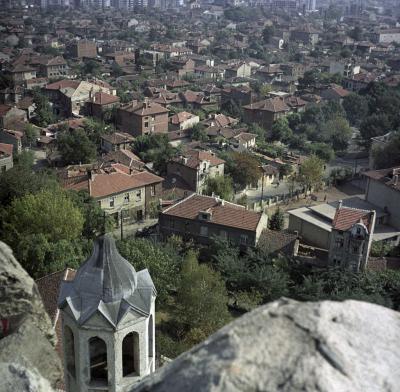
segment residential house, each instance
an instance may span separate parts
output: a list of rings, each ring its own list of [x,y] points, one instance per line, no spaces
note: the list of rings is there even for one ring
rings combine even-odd
[[[244,118],[245,122],[252,123],[256,123],[268,130],[272,128],[273,123],[278,119],[285,116],[289,113],[290,109],[283,99],[277,97],[275,98],[271,98],[243,106],[244,112]]]
[[[205,65],[201,66],[197,66],[194,68],[194,72],[195,76],[196,76],[203,79],[222,80],[224,77],[225,73],[225,69],[222,68],[217,66],[210,66]]]
[[[115,218],[116,222],[125,221],[140,221],[151,214],[155,204],[157,204],[161,195],[163,178],[160,177],[146,171],[134,170],[120,163],[94,167],[89,165],[83,166],[78,165],[74,166],[70,166],[61,171],[60,178],[63,185],[66,189],[85,190],[89,192],[90,196],[94,198],[105,213]]]
[[[314,46],[318,43],[319,39],[319,32],[311,26],[307,25],[299,28],[295,28],[295,29],[291,31],[290,38],[291,40],[303,43],[305,45],[309,45]]]
[[[205,196],[196,194],[193,194],[182,200],[161,212],[159,218],[159,224],[160,234],[165,238],[175,234],[185,239],[191,239],[200,244],[208,245],[212,243],[214,237],[218,237],[227,240],[234,245],[245,247],[251,247],[256,246],[261,235],[267,224],[267,214],[247,210],[245,207],[236,204],[230,203],[216,197]]]
[[[155,102],[152,102],[146,99],[144,102],[140,102],[134,101],[117,109],[117,113],[116,117],[117,123],[117,128],[122,131],[129,133],[134,136],[139,136],[152,133],[164,133],[168,132],[168,114],[169,110]]]
[[[325,89],[321,91],[320,96],[324,99],[329,101],[333,101],[342,102],[344,98],[350,94],[350,92],[342,87],[334,84],[332,84],[332,85]]]
[[[202,92],[196,92],[189,90],[185,90],[187,91],[179,93],[179,97],[180,97],[183,103],[184,107],[196,110],[201,109],[205,107],[212,107],[217,105],[217,102],[211,96],[207,96]]]
[[[73,80],[65,79],[47,85],[44,90],[48,97],[53,104],[53,110],[56,114],[68,117],[80,115],[85,113],[86,106],[87,102],[93,101],[95,94],[99,92],[116,96],[116,90],[107,83],[100,80],[88,81]],[[102,95],[99,99],[103,99]],[[104,98],[106,101],[108,98]]]
[[[257,95],[250,87],[244,86],[237,87],[226,87],[222,89],[221,94],[221,105],[225,105],[231,103],[235,103],[239,108],[244,105],[248,105],[252,103],[257,101]]]
[[[365,200],[371,204],[379,206],[389,214],[387,223],[400,231],[400,166],[386,169],[369,171],[362,174],[367,178],[367,183],[365,196]],[[397,242],[400,241],[398,237]]]
[[[179,157],[172,159],[167,166],[167,177],[177,177],[182,179],[187,185],[189,190],[199,193],[202,193],[205,187],[207,179],[225,175],[224,174],[224,167],[225,161],[217,157],[214,153],[208,151],[190,150],[185,152]]]
[[[241,62],[236,64],[230,65],[229,66],[225,68],[225,74],[224,76],[226,79],[238,77],[245,77],[247,78],[251,76],[251,69],[250,65],[244,62]]]
[[[21,64],[17,64],[9,70],[10,75],[11,73],[11,78],[14,85],[21,85],[25,83],[27,81],[36,78],[36,70],[32,67],[27,65]]]
[[[14,148],[12,144],[0,143],[0,173],[2,173],[12,168],[13,166],[13,148]]]
[[[330,249],[332,228],[335,216],[339,202],[332,202],[309,207],[302,207],[289,211],[289,230],[298,233],[302,239],[302,242],[315,247],[327,250]],[[394,210],[395,218],[392,218],[390,213],[383,203],[375,199],[375,205],[368,199],[365,200],[357,197],[342,200],[342,207],[366,211],[375,211],[376,215],[375,225],[373,229],[373,236],[372,240],[378,242],[382,241],[396,246],[400,241],[400,227],[395,225],[398,224],[398,213],[396,218],[396,209]]]
[[[256,146],[256,141],[257,135],[252,133],[239,131],[239,133],[229,140],[229,145],[232,150],[239,152],[244,152],[255,148]]]
[[[22,141],[23,133],[19,131],[16,131],[7,129],[4,129],[0,130],[0,143],[11,144],[13,147],[13,152],[14,154],[18,154],[22,152]]]
[[[69,44],[68,48],[69,54],[70,52],[71,57],[80,59],[85,58],[96,58],[97,56],[97,45],[95,41],[85,40],[79,40],[73,42]]]
[[[19,109],[15,106],[14,106],[2,104],[0,106],[0,128],[6,128],[11,127],[13,123],[20,122],[27,122],[27,113],[23,110]]]
[[[292,113],[300,113],[305,111],[306,110],[307,102],[298,96],[291,95],[289,96],[284,98],[284,100],[287,105]]]
[[[329,264],[333,266],[339,266],[350,271],[355,272],[364,271],[367,267],[368,260],[373,238],[373,233],[375,226],[375,219],[376,215],[375,211],[369,211],[352,208],[343,207],[341,202],[339,202],[332,225],[332,230],[330,238],[329,255]]]
[[[372,34],[372,38],[373,42],[378,43],[391,43],[393,42],[400,43],[400,28],[394,28],[392,29],[386,29],[380,30]]]
[[[175,130],[180,130],[180,131],[193,128],[196,124],[198,124],[200,120],[199,116],[183,111],[185,112],[179,112],[170,117],[169,120],[170,126],[170,130],[174,131]]]
[[[135,139],[130,134],[122,132],[113,132],[115,133],[101,135],[101,147],[102,151],[107,152],[122,150],[128,150],[131,145]]]
[[[210,114],[207,119],[203,120],[202,124],[208,127],[219,127],[217,128],[231,127],[238,124],[239,120],[235,118],[220,113],[216,114]]]
[[[101,157],[100,161],[104,163],[120,163],[124,165],[130,169],[141,171],[145,169],[145,163],[136,155],[130,150],[126,149],[119,149],[121,150],[111,151]]]
[[[105,115],[110,112],[115,108],[119,106],[120,102],[120,98],[116,95],[110,94],[100,91],[93,93],[87,102],[86,101],[86,106],[85,110],[88,116],[95,117],[101,120],[104,120]]]
[[[40,58],[39,71],[39,76],[47,78],[65,78],[68,74],[68,68],[66,60],[61,56],[57,56],[55,57],[46,57]]]

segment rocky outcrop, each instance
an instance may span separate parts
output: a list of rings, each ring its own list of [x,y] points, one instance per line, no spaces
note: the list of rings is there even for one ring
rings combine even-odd
[[[274,392],[278,391],[355,392],[395,392],[399,390],[400,380],[400,352],[398,348],[400,337],[400,313],[379,306],[356,301],[336,302],[302,303],[285,299],[281,299],[247,314],[220,330],[204,342],[147,378],[131,390],[135,392],[188,391],[192,392],[203,391],[266,391]]]
[[[0,383],[0,391],[22,391],[26,389],[7,389],[7,385],[11,385],[13,380],[16,385],[32,385],[31,389],[25,390],[40,391],[46,391],[50,388],[49,383],[54,385],[63,378],[60,361],[54,347],[56,340],[50,320],[45,310],[35,283],[32,279],[14,258],[9,247],[0,242],[0,317],[1,321],[0,340],[0,380],[4,380],[5,385]]]

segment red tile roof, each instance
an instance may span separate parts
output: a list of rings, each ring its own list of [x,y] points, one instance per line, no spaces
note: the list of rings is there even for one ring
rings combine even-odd
[[[274,113],[285,112],[289,111],[289,108],[285,102],[281,98],[277,97],[275,98],[271,98],[261,101],[253,103],[249,105],[244,106],[245,109],[254,110],[262,110],[272,112]]]
[[[117,96],[110,94],[109,94],[102,92],[98,92],[94,94],[93,103],[100,105],[110,105],[108,104],[118,103],[120,100],[121,99]]]
[[[200,168],[201,162],[205,161],[209,161],[211,166],[217,166],[226,162],[219,158],[214,154],[207,151],[189,150],[184,153],[182,158],[177,158],[174,160],[183,164],[188,167],[195,169]],[[186,163],[183,159],[187,158]]]
[[[370,217],[371,212],[370,211],[355,209],[354,208],[340,207],[336,211],[332,226],[334,230],[346,231],[350,229],[353,225],[361,221],[370,231],[371,220]]]
[[[247,210],[242,206],[222,201],[214,197],[192,194],[192,195],[163,211],[162,214],[165,215],[193,220],[197,220],[199,213],[206,211],[212,214],[211,220],[206,222],[229,227],[236,228],[248,231],[254,231],[256,230],[262,216],[262,213]]]
[[[74,269],[66,268],[65,270],[52,273],[36,280],[37,285],[45,308],[54,326],[57,321],[58,311],[57,301],[61,282],[65,280],[69,281],[74,279],[76,272]]]
[[[90,195],[95,198],[100,198],[130,190],[161,182],[163,181],[163,178],[148,172],[136,172],[131,175],[122,170],[118,167],[115,167],[114,170],[109,173],[94,174],[89,182],[89,187]]]
[[[13,155],[13,146],[12,144],[0,143],[0,152],[4,153],[11,156]]]

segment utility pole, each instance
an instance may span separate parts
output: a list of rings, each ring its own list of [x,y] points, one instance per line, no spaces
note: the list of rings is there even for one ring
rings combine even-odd
[[[261,199],[261,203],[263,202],[264,190],[264,178],[265,172],[262,166],[261,165],[262,175],[262,188]]]

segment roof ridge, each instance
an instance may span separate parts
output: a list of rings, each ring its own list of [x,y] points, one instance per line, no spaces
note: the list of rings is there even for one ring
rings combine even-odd
[[[178,206],[178,205],[187,200],[191,198],[196,195],[199,195],[196,193],[192,193],[192,194],[176,203],[172,205],[165,210],[164,209],[163,213],[167,212],[174,207]]]

